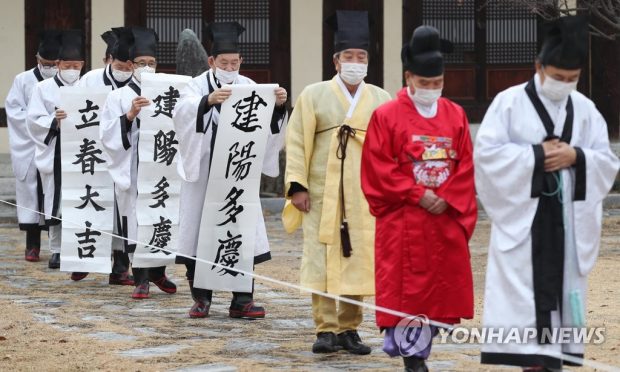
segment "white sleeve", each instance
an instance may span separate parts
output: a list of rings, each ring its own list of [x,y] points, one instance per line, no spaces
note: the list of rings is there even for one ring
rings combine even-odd
[[[135,123],[129,122],[122,108],[122,94],[121,90],[115,90],[109,94],[102,109],[100,125],[100,137],[103,148],[108,157],[108,170],[116,186],[123,191],[128,190],[131,184],[131,164],[132,160],[131,139],[131,128]]]
[[[279,165],[279,156],[280,152],[284,146],[286,135],[286,127],[288,120],[288,113],[285,112],[281,117],[275,118],[268,136],[265,155],[263,163],[262,173],[270,177],[278,177],[280,172]],[[273,132],[277,129],[276,133]]]
[[[179,169],[181,177],[188,182],[194,182],[198,180],[200,169],[200,163],[205,151],[209,153],[211,148],[203,148],[204,139],[205,133],[211,133],[213,117],[214,108],[208,105],[207,98],[194,77],[181,92],[181,96],[175,107],[173,118],[175,130],[178,136],[180,162]],[[204,74],[198,77],[204,79]]]
[[[586,275],[593,269],[598,255],[602,225],[602,202],[612,187],[617,175],[620,164],[617,157],[610,148],[608,137],[607,126],[603,117],[596,109],[592,103],[590,109],[592,113],[587,124],[587,142],[581,146],[577,145],[585,157],[585,200],[574,200],[574,226],[579,268],[582,275]]]
[[[32,161],[34,151],[32,141],[29,134],[26,121],[27,115],[27,93],[23,73],[15,78],[12,86],[7,96],[5,107],[7,118],[8,136],[10,147],[12,166],[15,176],[19,180],[24,180]]]
[[[7,119],[18,125],[25,125],[27,113],[27,104],[24,96],[25,94],[23,84],[20,73],[15,79],[5,101],[5,107]]]
[[[510,136],[509,129],[511,122],[511,103],[504,97],[498,96],[493,102],[485,115],[476,137],[474,149],[475,177],[476,189],[480,200],[494,227],[502,243],[497,247],[503,251],[510,250],[524,241],[529,235],[538,204],[538,198],[532,198],[532,178],[534,173],[535,159],[535,152],[532,144],[524,143],[515,143]]]
[[[58,124],[55,118],[55,108],[53,102],[46,99],[45,94],[50,94],[55,92],[46,92],[43,84],[45,80],[35,86],[33,93],[28,106],[27,117],[27,125],[30,136],[35,144],[35,163],[40,172],[48,174],[53,172],[56,140],[59,132]]]

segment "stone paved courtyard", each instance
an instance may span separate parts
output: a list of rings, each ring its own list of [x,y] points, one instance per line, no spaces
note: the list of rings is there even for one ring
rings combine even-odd
[[[231,294],[217,293],[208,319],[189,319],[187,312],[192,303],[182,265],[175,265],[169,269],[169,274],[179,287],[177,294],[169,296],[152,286],[150,300],[131,300],[131,287],[108,286],[106,275],[92,274],[80,282],[71,282],[69,274],[47,269],[48,250],[43,248],[41,263],[28,263],[23,260],[25,237],[11,224],[0,225],[0,363],[0,371],[40,371],[55,370],[78,371],[102,370],[111,371],[172,371],[343,370],[392,371],[401,369],[401,360],[388,358],[381,350],[382,338],[374,324],[374,314],[368,309],[360,333],[363,339],[373,347],[373,354],[362,357],[341,353],[322,356],[312,354],[310,350],[314,337],[309,296],[295,290],[258,282],[256,286],[256,300],[268,310],[267,319],[252,321],[229,319],[227,310]],[[601,345],[588,345],[586,355],[598,361],[620,366],[620,256],[618,238],[620,231],[620,217],[607,213],[600,259],[591,278],[588,318],[589,325],[606,327],[606,342]],[[274,259],[257,267],[257,273],[297,284],[301,252],[301,232],[289,236],[285,233],[277,216],[271,215],[266,218]],[[435,344],[429,365],[432,371],[476,371],[517,370],[484,367],[479,364],[479,346],[468,344]],[[463,325],[477,327],[480,323],[489,222],[482,217],[471,245],[476,297],[476,317]]]

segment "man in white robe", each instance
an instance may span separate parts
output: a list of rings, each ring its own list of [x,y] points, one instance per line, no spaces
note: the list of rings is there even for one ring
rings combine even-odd
[[[81,77],[79,86],[84,87],[88,87],[111,86],[113,90],[120,88],[128,84],[132,77],[133,72],[131,64],[126,61],[122,61],[115,57],[115,49],[119,34],[125,27],[119,27],[117,28],[112,28],[112,31],[107,31],[101,35],[102,39],[106,42],[107,46],[106,52],[107,60],[105,67],[89,71]]]
[[[138,194],[137,184],[138,168],[138,149],[140,121],[138,117],[141,108],[152,104],[149,100],[141,96],[141,80],[142,74],[155,72],[157,64],[155,53],[157,35],[154,30],[140,27],[123,28],[120,33],[115,58],[130,64],[133,70],[133,78],[127,85],[109,93],[102,111],[100,126],[100,136],[104,150],[108,157],[108,170],[115,184],[115,194],[121,235],[130,240],[125,240],[125,250],[132,259],[136,246],[138,224],[136,210]],[[165,276],[165,266],[144,268],[132,268],[135,287],[131,298],[138,299],[149,298],[149,282],[153,282],[161,290],[170,294],[176,293],[176,285]]]
[[[62,230],[60,218],[61,169],[60,130],[61,121],[68,116],[60,107],[60,86],[73,86],[77,84],[84,64],[84,59],[82,43],[83,35],[81,30],[65,30],[60,34],[61,46],[57,61],[58,72],[53,79],[48,79],[38,83],[34,89],[28,108],[27,121],[28,130],[35,145],[35,163],[40,174],[43,187],[45,221],[48,228],[50,249],[52,254],[48,264],[49,268],[56,269],[60,267],[61,234]]]
[[[106,67],[114,61],[113,51],[116,45],[118,39],[117,32],[113,29],[105,32],[101,35],[101,39],[102,38],[106,44],[106,48],[105,55],[102,59],[103,62]],[[122,79],[118,80],[122,82]]]
[[[619,161],[610,149],[606,123],[591,101],[575,89],[588,54],[587,20],[577,17],[563,17],[551,24],[536,63],[536,74],[530,82],[510,88],[497,96],[487,112],[477,135],[474,154],[477,192],[492,224],[485,291],[483,326],[504,333],[501,343],[495,337],[482,346],[482,363],[516,365],[532,371],[561,370],[563,364],[570,364],[561,354],[583,357],[584,344],[577,339],[563,340],[552,335],[562,333],[561,329],[585,328],[587,277],[596,262],[600,241],[603,200],[610,189],[618,171]],[[517,328],[522,342],[506,339],[506,335]]]
[[[44,221],[41,215],[37,211],[42,212],[40,204],[43,198],[40,176],[34,161],[35,144],[28,131],[26,120],[28,107],[33,90],[37,83],[54,76],[57,72],[56,62],[59,50],[59,32],[55,30],[48,30],[41,33],[41,39],[36,56],[37,60],[37,66],[16,76],[6,99],[5,105],[9,135],[12,166],[16,181],[16,192],[17,216],[20,230],[26,231],[26,242],[25,257],[26,261],[39,262],[40,246],[40,236]]]
[[[115,28],[111,31],[107,31],[101,36],[107,45],[105,61],[109,61],[104,68],[92,70],[81,77],[78,85],[81,87],[99,87],[110,86],[113,90],[121,88],[126,85],[130,81],[133,74],[132,62],[114,57],[118,55],[115,48],[119,35],[125,28]],[[125,245],[123,240],[114,236],[112,239],[112,272],[109,276],[109,284],[114,285],[134,285],[133,277],[128,274],[130,260],[127,252],[123,251]],[[113,232],[118,235],[121,232],[119,228],[119,217],[117,203],[114,203],[114,211]],[[78,281],[83,279],[89,274],[86,272],[73,272],[71,275],[71,280]]]
[[[236,21],[209,24],[209,31],[213,44],[211,54],[208,60],[211,69],[191,80],[183,91],[175,109],[174,118],[175,129],[179,139],[179,153],[182,165],[180,171],[183,181],[180,192],[179,253],[192,257],[196,257],[200,226],[208,180],[213,148],[215,141],[221,104],[232,94],[230,88],[222,88],[222,84],[256,84],[251,79],[239,74],[242,59],[239,53],[237,36],[245,30]],[[262,171],[265,175],[276,177],[279,173],[278,155],[284,141],[284,126],[286,122],[286,114],[285,103],[287,99],[286,89],[276,88],[276,106],[273,116]],[[186,274],[195,303],[189,311],[189,316],[193,318],[202,318],[208,316],[213,291],[193,287],[195,268],[195,261],[177,256],[177,263],[184,263],[188,269]],[[234,292],[229,312],[230,316],[236,318],[261,318],[265,316],[265,308],[254,305],[253,292],[248,293]],[[257,222],[254,265],[271,259],[263,216],[260,212]]]

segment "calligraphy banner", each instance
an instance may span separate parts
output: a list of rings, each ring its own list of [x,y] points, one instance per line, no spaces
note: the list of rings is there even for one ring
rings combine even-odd
[[[188,75],[156,74],[143,74],[141,90],[141,95],[153,102],[149,106],[142,108],[140,114],[140,137],[139,148],[137,218],[138,222],[138,242],[149,243],[150,247],[138,243],[132,263],[133,267],[157,267],[174,263],[175,255],[169,251],[176,251],[178,225],[179,221],[179,195],[182,180],[177,171],[178,159],[178,143],[172,119],[174,108],[184,86],[192,79]]]
[[[60,126],[62,182],[62,196],[61,207],[63,221],[60,271],[111,273],[111,236],[102,232],[112,233],[114,215],[113,211],[114,195],[113,182],[107,170],[107,159],[99,139],[99,123],[100,113],[111,87],[86,88],[70,87],[60,87],[61,97],[60,106],[67,114],[67,118],[62,120]]]
[[[252,277],[229,270],[227,268],[239,269],[248,272],[253,272],[254,254],[259,221],[262,217],[259,192],[263,161],[275,102],[274,90],[278,85],[231,85],[232,94],[221,106],[216,140],[214,147],[200,229],[197,257],[224,266],[220,267],[198,261],[196,265],[196,271],[194,285],[199,288],[227,291],[252,292]]]

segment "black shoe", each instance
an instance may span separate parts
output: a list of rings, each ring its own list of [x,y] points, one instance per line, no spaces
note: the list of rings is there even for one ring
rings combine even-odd
[[[212,291],[207,289],[195,288],[193,285],[193,280],[188,280],[189,285],[192,296],[195,302],[191,308],[189,312],[189,318],[204,318],[208,316],[211,304],[212,295]]]
[[[164,292],[169,294],[173,294],[177,292],[177,288],[175,283],[171,281],[165,276],[163,276],[158,279],[152,280],[151,280],[158,288]]]
[[[112,258],[113,263],[112,268],[112,273],[117,274],[123,274],[129,270],[130,262],[128,254],[122,251],[113,251]]]
[[[71,280],[75,281],[79,281],[87,277],[89,273],[87,272],[72,272],[71,277],[70,275]]]
[[[114,273],[114,272],[109,274],[109,284],[112,285],[121,285],[134,286],[135,284],[133,276],[129,275],[129,271],[126,271],[122,273]]]
[[[60,267],[60,253],[53,253],[48,263],[48,267],[51,269],[59,269]]]
[[[175,283],[169,280],[165,274],[166,266],[156,267],[147,269],[148,273],[148,280],[154,283],[158,288],[164,292],[169,294],[173,294],[177,292],[177,288]]]
[[[333,353],[339,351],[341,348],[338,343],[338,339],[336,335],[332,332],[321,332],[317,334],[317,339],[312,347],[312,353]]]
[[[357,332],[358,331],[350,330],[351,331],[346,331],[338,335],[338,344],[344,348],[347,351],[352,354],[361,355],[367,355],[371,353],[371,348],[363,344]]]
[[[403,358],[405,367],[405,372],[429,372],[428,368],[425,363],[425,360],[421,358],[410,356],[412,357],[405,357]]]
[[[40,249],[38,248],[27,248],[25,254],[25,260],[31,262],[38,262],[40,259],[39,254],[40,256]]]
[[[149,298],[149,281],[136,285],[131,297],[134,299],[144,299]]]
[[[231,303],[229,310],[229,316],[232,318],[255,319],[260,319],[265,318],[265,311],[264,307],[259,306],[255,306],[253,301],[246,304]]]

